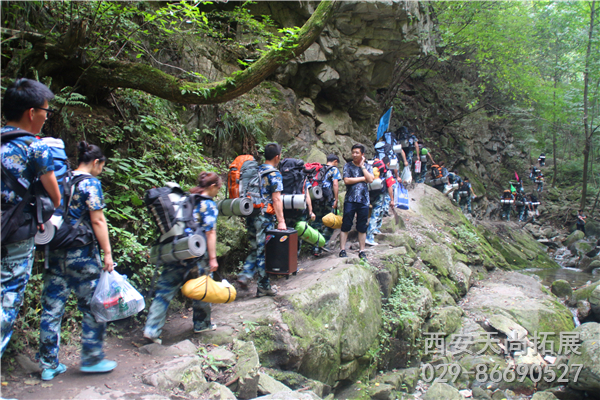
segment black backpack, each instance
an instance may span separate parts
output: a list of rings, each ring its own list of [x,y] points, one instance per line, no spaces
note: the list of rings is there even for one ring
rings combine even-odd
[[[22,201],[17,204],[2,204],[1,231],[1,240],[3,244],[7,244],[14,243],[31,238],[37,233],[37,225],[42,224],[50,219],[54,211],[54,205],[44,188],[40,180],[34,180],[27,189],[2,165],[2,179],[10,189],[22,198]],[[35,137],[32,133],[18,129],[1,134],[1,143],[5,143],[16,138],[26,136],[32,137],[29,145]],[[24,209],[27,204],[33,204],[34,208],[34,215],[24,214]]]
[[[321,202],[325,201],[328,202],[333,196],[333,192],[332,187],[323,188],[323,184],[324,180],[328,173],[333,167],[329,165],[325,164],[313,163],[315,164],[305,164],[305,170],[306,176],[312,187],[313,186],[320,186],[322,190],[323,194],[323,198],[316,200],[311,200],[314,202]]]
[[[306,178],[304,164],[303,160],[291,158],[287,158],[280,161],[279,170],[282,176],[283,184],[283,189],[282,194],[304,194],[304,185]]]

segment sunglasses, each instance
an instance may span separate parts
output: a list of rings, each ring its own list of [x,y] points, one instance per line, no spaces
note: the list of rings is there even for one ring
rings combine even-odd
[[[47,112],[47,114],[53,114],[57,112],[55,110],[50,108],[35,107],[33,108],[43,110]]]

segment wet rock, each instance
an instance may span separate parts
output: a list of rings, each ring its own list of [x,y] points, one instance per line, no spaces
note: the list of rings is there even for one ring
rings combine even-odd
[[[578,301],[576,307],[577,305],[578,318],[581,320],[588,317],[591,311],[591,307],[590,303],[586,300],[580,300],[581,301]]]
[[[571,253],[575,255],[582,256],[586,255],[593,251],[595,248],[595,243],[590,243],[586,241],[581,240],[575,242],[568,246],[567,247],[571,252]]]
[[[537,392],[532,396],[531,400],[558,400],[558,399],[553,393],[547,392]]]
[[[599,285],[594,288],[594,289],[590,294],[588,300],[590,304],[591,309],[594,314],[595,318],[600,321],[600,285]]]
[[[583,392],[570,388],[566,386],[558,386],[545,390],[545,392],[553,394],[557,399],[562,400],[581,400],[585,396]]]
[[[582,262],[580,263],[579,267],[585,272],[591,273],[594,269],[599,268],[600,268],[600,260],[598,259],[592,259],[592,261],[588,263]]]
[[[571,296],[572,292],[572,289],[569,283],[565,280],[557,280],[552,283],[551,288],[552,293],[558,297],[567,297]]]
[[[435,382],[437,383],[432,384],[423,397],[423,400],[463,400],[466,398],[461,395],[457,389],[447,384],[443,383],[439,383]]]
[[[267,374],[260,372],[259,375],[258,388],[258,392],[262,394],[270,394],[286,392],[292,392],[292,389],[291,389],[280,382],[276,380]]]

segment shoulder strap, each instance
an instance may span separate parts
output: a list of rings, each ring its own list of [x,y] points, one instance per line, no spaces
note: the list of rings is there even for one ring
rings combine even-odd
[[[1,173],[2,179],[12,191],[14,191],[20,198],[25,198],[30,189],[25,188],[6,168],[2,163],[1,169],[2,169]]]
[[[16,129],[11,131],[5,132],[0,134],[1,139],[1,143],[4,143],[16,138],[24,136],[30,136],[35,139],[35,135],[30,132],[20,129]]]
[[[75,175],[72,179],[65,183],[63,203],[63,218],[68,219],[68,211],[75,189],[78,184],[84,180],[92,178],[92,175],[88,174],[82,174],[78,175]],[[82,216],[85,214],[83,212]]]

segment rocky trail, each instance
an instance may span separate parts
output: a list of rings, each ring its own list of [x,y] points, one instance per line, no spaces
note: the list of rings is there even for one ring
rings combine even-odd
[[[103,375],[86,375],[78,371],[78,346],[72,345],[61,347],[61,361],[67,365],[69,371],[49,382],[41,382],[31,348],[19,356],[16,371],[3,371],[2,396],[23,399],[75,398],[80,399],[218,399],[253,398],[261,394],[267,398],[440,399],[483,398],[529,399],[537,391],[554,390],[547,396],[532,399],[562,399],[591,398],[600,391],[598,352],[591,352],[600,337],[595,323],[581,325],[590,339],[583,384],[572,383],[570,388],[552,389],[552,385],[531,382],[476,380],[473,372],[476,365],[505,367],[520,364],[558,369],[558,362],[569,363],[568,358],[546,360],[525,354],[506,353],[501,345],[481,351],[481,341],[470,345],[471,355],[458,352],[451,345],[451,333],[477,339],[489,335],[496,339],[505,339],[516,333],[526,333],[529,339],[534,332],[570,332],[574,327],[572,313],[537,278],[511,270],[528,268],[555,269],[559,266],[546,254],[546,249],[525,229],[514,223],[484,221],[473,226],[447,198],[430,186],[417,185],[410,190],[411,209],[385,219],[378,245],[367,249],[369,265],[359,263],[356,244],[350,239],[349,259],[339,259],[336,250],[319,258],[310,257],[301,261],[297,276],[273,279],[279,295],[255,299],[256,287],[239,292],[235,303],[213,305],[213,320],[217,330],[196,334],[192,332],[191,309],[179,309],[171,313],[162,335],[163,344],[143,344],[140,328],[121,323],[122,331],[108,338],[105,347],[107,358],[120,361],[116,371]],[[424,379],[419,368],[420,363],[458,365],[463,372],[451,385]],[[443,332],[447,341],[438,351],[424,352],[423,344],[428,334]],[[395,301],[406,304],[399,321],[388,320],[390,314],[383,311]],[[417,283],[410,294],[396,293],[393,288],[408,279]],[[589,287],[576,296],[594,301]],[[372,354],[379,354],[380,370]],[[559,392],[571,393],[571,397],[561,397]]]

